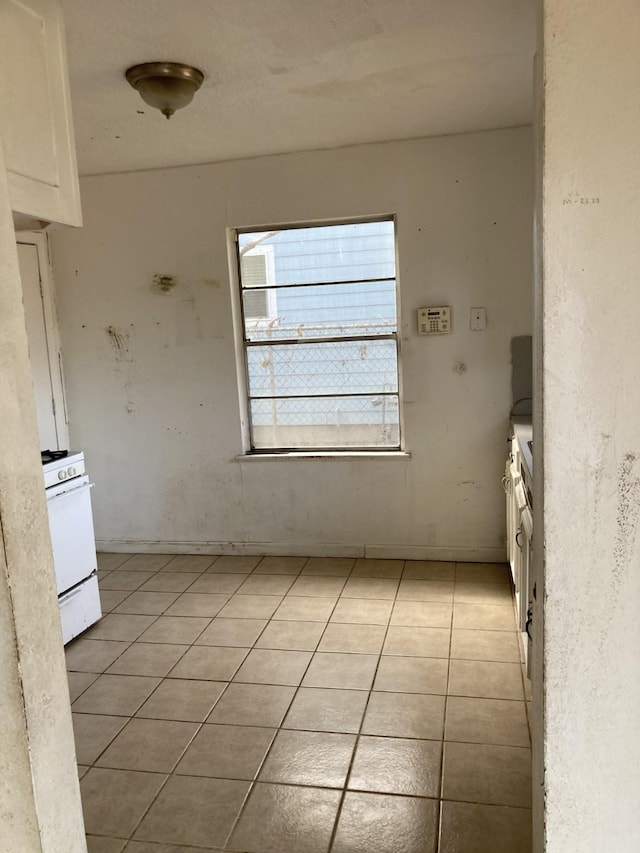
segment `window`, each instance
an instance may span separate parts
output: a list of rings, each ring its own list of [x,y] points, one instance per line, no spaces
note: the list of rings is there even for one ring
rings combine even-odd
[[[266,231],[238,231],[237,238],[251,442],[252,451],[321,450],[387,450],[400,448],[395,232],[393,219],[319,226],[292,227]]]

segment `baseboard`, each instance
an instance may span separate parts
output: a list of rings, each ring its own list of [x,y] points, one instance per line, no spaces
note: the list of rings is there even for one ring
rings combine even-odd
[[[200,542],[129,540],[99,540],[95,543],[98,551],[117,553],[157,553],[178,554],[296,556],[333,557],[421,560],[489,563],[506,561],[506,550],[500,547],[493,548],[485,547],[474,548],[450,546],[370,545],[348,545],[331,543],[295,542]]]
[[[398,558],[408,560],[427,560],[432,561],[455,562],[506,563],[506,549],[502,547],[491,548],[487,547],[470,548],[466,547],[442,546],[379,545],[366,545],[365,550],[365,557],[369,558],[388,559]]]

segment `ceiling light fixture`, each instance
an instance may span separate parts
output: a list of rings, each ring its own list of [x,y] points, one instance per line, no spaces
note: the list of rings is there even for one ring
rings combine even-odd
[[[181,63],[165,62],[151,62],[136,65],[128,69],[125,73],[125,77],[132,87],[136,89],[147,104],[158,109],[169,119],[175,111],[188,105],[204,80],[204,74],[196,68]]]

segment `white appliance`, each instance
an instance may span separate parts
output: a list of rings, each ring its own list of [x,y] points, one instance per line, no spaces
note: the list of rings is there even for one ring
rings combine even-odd
[[[71,451],[43,451],[42,455],[49,524],[61,618],[63,640],[65,644],[99,620],[102,616],[97,577],[97,562],[90,494],[91,484],[85,472],[84,453]]]

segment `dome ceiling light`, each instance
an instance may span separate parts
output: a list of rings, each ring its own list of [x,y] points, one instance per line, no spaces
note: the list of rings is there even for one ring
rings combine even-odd
[[[175,111],[188,105],[204,80],[204,74],[196,68],[181,63],[165,62],[151,62],[136,65],[128,69],[125,73],[125,77],[132,87],[136,89],[147,104],[158,109],[169,119]]]

